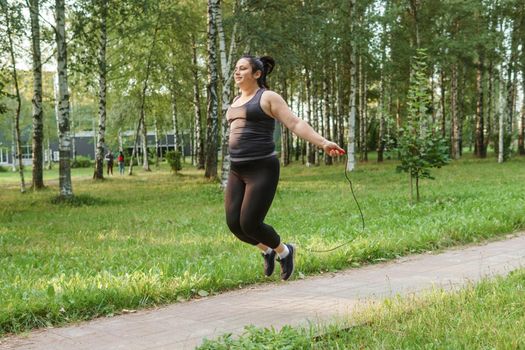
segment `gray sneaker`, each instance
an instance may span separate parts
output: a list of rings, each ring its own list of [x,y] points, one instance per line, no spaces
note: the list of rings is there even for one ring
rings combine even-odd
[[[293,274],[294,268],[294,262],[295,248],[296,247],[291,244],[286,244],[289,250],[289,253],[285,258],[277,260],[280,262],[281,268],[281,279],[284,280],[288,280],[291,276]]]

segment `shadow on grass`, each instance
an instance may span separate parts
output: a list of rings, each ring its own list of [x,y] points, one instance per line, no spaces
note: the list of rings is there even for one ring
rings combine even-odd
[[[59,196],[54,197],[50,200],[51,204],[58,205],[73,207],[94,206],[100,206],[109,204],[110,202],[109,200],[95,197],[85,194],[76,195],[71,197],[67,197]]]

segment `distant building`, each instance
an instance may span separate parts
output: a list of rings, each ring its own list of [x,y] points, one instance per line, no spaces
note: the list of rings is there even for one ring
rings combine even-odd
[[[72,144],[73,156],[83,156],[91,159],[95,159],[96,147],[96,134],[92,131],[77,132],[72,136]],[[174,149],[174,140],[173,133],[168,133],[162,136],[158,135],[158,144],[159,156],[163,155],[168,151]],[[12,148],[10,144],[6,145],[5,142],[0,142],[0,166],[12,166],[13,162],[12,152]],[[125,153],[131,155],[134,143],[134,131],[127,131],[121,133],[122,148]],[[52,161],[56,162],[59,160],[58,141],[54,141],[50,143],[49,148],[44,150],[44,161],[48,161],[48,154],[50,154]],[[183,148],[185,156],[191,155],[190,134],[183,131],[179,138],[179,149]],[[23,161],[24,165],[28,165],[32,164],[32,147],[30,143],[22,145]],[[148,132],[147,137],[147,148],[154,151],[156,149],[155,138],[155,132]],[[118,145],[110,145],[111,150],[115,152],[119,151],[120,146]],[[139,139],[138,151],[141,152],[141,143]]]

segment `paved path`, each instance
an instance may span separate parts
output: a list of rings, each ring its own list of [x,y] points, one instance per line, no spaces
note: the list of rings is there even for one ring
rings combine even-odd
[[[110,318],[102,318],[75,326],[35,331],[26,336],[8,338],[0,343],[0,349],[43,349],[50,350],[73,349],[77,350],[88,349],[149,349],[153,350],[168,349],[191,349],[200,344],[204,338],[211,339],[227,332],[238,334],[249,324],[265,327],[272,326],[279,328],[286,324],[303,325],[310,321],[318,322],[327,321],[351,311],[366,301],[375,300],[399,294],[407,294],[438,286],[448,289],[455,288],[487,276],[506,274],[514,269],[525,266],[525,232],[483,245],[450,250],[439,254],[425,254],[407,257],[391,262],[283,283],[261,285],[202,299],[176,304],[155,310],[151,310]]]

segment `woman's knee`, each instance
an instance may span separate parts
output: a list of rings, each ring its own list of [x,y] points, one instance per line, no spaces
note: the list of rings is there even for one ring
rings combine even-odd
[[[261,230],[262,222],[260,222],[251,218],[241,217],[240,220],[240,227],[242,231],[246,234],[250,236],[256,236],[259,231]]]
[[[236,218],[231,216],[227,216],[226,218],[226,222],[229,229],[232,233],[237,234],[242,234],[242,231],[239,218],[238,217]]]

